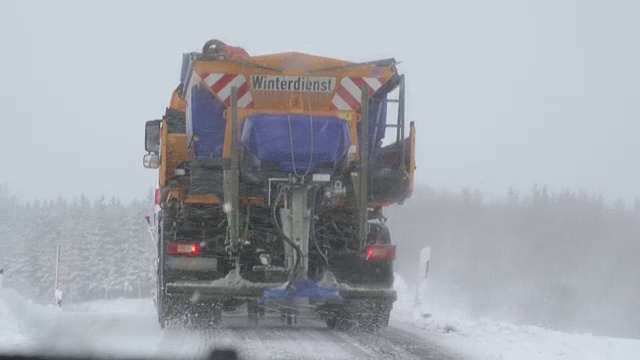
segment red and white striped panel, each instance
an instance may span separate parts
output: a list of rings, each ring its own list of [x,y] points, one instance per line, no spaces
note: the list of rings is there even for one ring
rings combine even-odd
[[[209,73],[211,74],[203,74],[199,75],[203,83],[207,85],[218,98],[222,102],[227,106],[229,106],[231,101],[231,90],[233,86],[238,87],[238,108],[248,108],[253,106],[253,98],[247,81],[245,75],[239,74]]]
[[[361,104],[362,88],[365,84],[368,86],[368,96],[370,97],[388,80],[384,78],[368,77],[343,77],[337,88],[334,96],[332,100],[332,109],[336,110],[351,111],[360,107]]]

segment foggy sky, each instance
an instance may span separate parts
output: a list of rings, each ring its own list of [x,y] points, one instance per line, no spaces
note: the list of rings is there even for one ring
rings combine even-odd
[[[244,47],[252,55],[293,50],[356,61],[393,57],[403,62],[398,68],[407,76],[407,120],[415,120],[418,134],[417,183],[456,190],[468,186],[495,195],[505,194],[509,186],[525,192],[538,182],[556,189],[569,188],[600,192],[609,198],[640,196],[640,170],[638,165],[640,118],[640,54],[638,46],[640,5],[637,1],[589,0],[417,1],[118,1],[1,1],[0,6],[0,109],[2,129],[0,144],[0,183],[8,184],[12,193],[26,200],[83,194],[92,197],[103,195],[132,199],[144,196],[156,179],[156,171],[142,168],[144,121],[161,117],[179,77],[181,53],[199,50],[210,37]]]

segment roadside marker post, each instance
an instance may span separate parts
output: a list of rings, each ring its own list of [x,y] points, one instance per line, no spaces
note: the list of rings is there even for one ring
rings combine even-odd
[[[415,300],[416,306],[421,312],[426,290],[426,284],[428,276],[430,264],[431,252],[430,247],[426,247],[421,250],[417,277],[418,281],[416,289]]]
[[[60,265],[59,267],[60,261],[60,245],[58,244],[56,248],[56,267],[55,284],[55,288],[54,292],[55,302],[56,306],[61,307],[62,305],[62,295],[63,297],[62,291],[59,290],[59,271]]]

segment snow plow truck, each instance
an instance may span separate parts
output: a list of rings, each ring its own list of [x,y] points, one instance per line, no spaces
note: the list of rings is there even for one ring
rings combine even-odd
[[[227,45],[218,39],[206,42],[201,52],[184,53],[180,81],[161,120],[146,121],[144,167],[159,170],[155,220],[152,226],[157,245],[157,292],[155,300],[161,327],[184,322],[209,326],[222,322],[222,312],[247,311],[249,324],[257,324],[262,317],[275,315],[291,326],[304,315],[322,318],[331,329],[346,324],[373,331],[387,326],[396,294],[392,288],[395,251],[382,209],[411,197],[415,165],[415,131],[413,122],[405,125],[405,77],[397,72],[395,59],[358,63],[295,52],[250,56],[244,49]]]

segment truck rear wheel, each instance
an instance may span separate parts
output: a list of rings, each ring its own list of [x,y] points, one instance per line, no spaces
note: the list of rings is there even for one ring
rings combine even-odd
[[[345,303],[341,308],[331,312],[325,316],[325,322],[330,329],[336,329],[345,330],[355,328],[359,330],[370,332],[376,332],[388,326],[392,306],[392,302],[388,300],[380,300],[364,299],[362,300],[351,300]]]
[[[222,307],[215,303],[193,303],[187,298],[180,297],[176,298],[169,298],[167,305],[167,312],[161,317],[161,327],[177,327],[181,328],[188,327],[203,330],[216,328],[222,320]]]
[[[182,313],[187,323],[193,327],[204,330],[218,327],[222,319],[222,308],[216,304],[206,303],[198,303],[194,304],[185,304],[184,309]]]
[[[248,315],[249,325],[253,326],[257,326],[259,322],[259,317],[264,314],[262,309],[257,302],[248,302],[247,305],[247,311]]]
[[[171,297],[167,296],[165,292],[166,282],[164,271],[166,244],[168,238],[169,240],[173,231],[173,224],[175,220],[175,210],[169,209],[163,209],[160,214],[160,221],[158,235],[158,245],[157,252],[158,256],[157,265],[157,306],[158,320],[161,328],[164,328],[171,324],[174,320],[175,316]]]
[[[176,305],[176,299],[173,298],[166,295],[162,295],[164,296],[159,297],[158,313],[158,317],[161,328],[172,328],[179,327],[185,323],[183,318]]]
[[[358,313],[358,327],[362,330],[372,332],[378,332],[383,328],[388,326],[392,306],[391,302],[384,300],[364,300],[359,303],[360,310]]]
[[[325,322],[328,328],[333,329],[335,329],[337,321],[336,317],[325,318]]]

